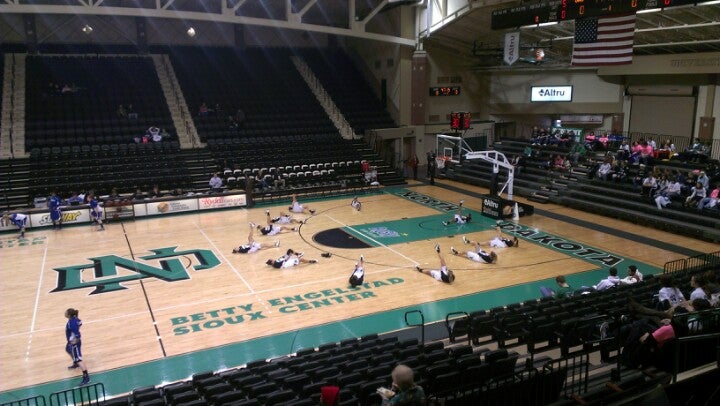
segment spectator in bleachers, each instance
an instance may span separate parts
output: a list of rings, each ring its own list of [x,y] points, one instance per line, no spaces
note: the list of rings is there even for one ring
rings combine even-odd
[[[198,109],[198,116],[201,117],[207,117],[209,113],[209,109],[205,102],[202,102]]]
[[[209,182],[210,190],[212,192],[222,192],[222,179],[220,178],[220,174],[221,173],[218,172],[214,173]]]
[[[421,273],[428,275],[439,281],[450,284],[455,280],[455,276],[453,271],[447,269],[446,261],[441,253],[439,244],[435,244],[435,250],[437,254],[440,261],[440,269],[425,270],[419,266],[416,266],[416,270]]]
[[[603,148],[601,149],[607,149],[609,141],[609,138],[607,132],[603,132],[597,140],[597,144]]]
[[[630,156],[630,147],[627,142],[627,140],[623,139],[623,140],[617,151],[616,157],[618,160],[625,161],[629,160]]]
[[[392,380],[392,384],[391,389],[379,388],[378,392],[383,399],[382,405],[425,405],[425,394],[423,388],[415,384],[414,379],[414,374],[412,369],[406,365],[400,364],[394,368],[391,374]]]
[[[658,209],[665,207],[673,201],[678,201],[683,200],[682,193],[682,186],[677,180],[667,179],[667,185],[664,190],[656,195],[655,200]]]
[[[596,285],[594,286],[595,290],[600,291],[606,290],[613,287],[620,285],[620,279],[617,275],[617,268],[613,267],[608,270],[609,273],[608,277],[602,280]]]
[[[573,166],[577,166],[580,161],[585,159],[584,158],[587,153],[587,150],[582,142],[575,142],[568,153],[570,159]]]
[[[127,111],[127,118],[133,120],[137,119],[138,118],[138,114],[134,109],[134,108],[132,104],[128,104]]]
[[[149,191],[148,193],[148,197],[153,199],[162,197],[162,194],[157,184],[155,184]]]
[[[83,197],[80,197],[78,193],[71,190],[70,195],[71,195],[66,201],[68,205],[78,205],[83,203]]]
[[[516,176],[520,175],[521,171],[525,164],[524,165],[525,160],[523,156],[521,155],[514,155],[510,161],[510,164],[513,166],[514,170],[514,175]]]
[[[595,146],[596,137],[594,132],[590,130],[585,136],[584,142],[585,148],[589,150],[593,150]]]
[[[597,171],[597,177],[601,180],[605,181],[610,179],[613,173],[612,170],[612,157],[608,156],[600,166]]]
[[[701,183],[706,190],[706,192],[709,188],[710,181],[708,176],[706,175],[705,171],[699,171],[698,174],[697,178],[697,182]]]
[[[122,199],[117,190],[117,188],[112,188],[112,189],[109,195],[108,196],[107,200],[115,201],[120,200]]]
[[[713,208],[717,208],[717,204],[720,193],[720,183],[718,183],[708,196],[699,201],[697,207],[698,210],[702,210],[708,208],[708,209]]]
[[[647,165],[651,165],[653,161],[654,155],[654,150],[651,144],[645,140],[640,143],[641,146],[639,162],[641,164]]]
[[[706,282],[705,286],[706,292],[711,296],[715,295],[720,293],[720,284],[718,284],[717,274],[715,270],[710,270],[703,274]],[[717,305],[716,303],[713,303],[713,307]]]
[[[320,401],[320,406],[334,406],[338,405],[339,401],[339,395],[340,388],[337,386],[323,386],[319,389],[321,390]]]
[[[627,165],[627,161],[621,160],[616,160],[612,172],[612,180],[616,182],[622,182],[626,181],[628,176],[629,170]]]
[[[642,274],[635,265],[629,265],[627,272],[627,276],[621,280],[621,283],[626,285],[629,284],[634,284],[640,282],[644,279]]]
[[[286,187],[286,181],[285,179],[280,172],[276,169],[274,169],[270,174],[271,178],[271,182],[273,183],[274,188],[278,189],[278,188],[282,187]]]
[[[139,187],[137,187],[135,192],[134,193],[131,197],[131,200],[135,201],[139,201],[144,200],[148,197],[146,193],[142,191],[143,190]]]
[[[269,184],[267,180],[266,181],[266,176],[265,171],[258,171],[255,178],[255,183],[260,189],[264,191],[265,189],[269,188]]]
[[[127,111],[124,106],[123,104],[119,105],[116,111],[116,113],[117,117],[122,118],[127,118]]]
[[[663,310],[667,310],[674,306],[678,305],[685,301],[685,298],[682,292],[675,284],[674,279],[671,274],[663,274],[660,279],[661,288],[658,293],[658,301],[659,307]]]
[[[675,153],[675,147],[670,140],[666,140],[659,149],[656,150],[655,155],[657,158],[662,159],[668,159],[672,157]]]
[[[690,206],[697,206],[699,202],[703,200],[706,196],[706,190],[700,182],[697,182],[690,195],[686,198],[685,205],[689,207]]]
[[[708,295],[705,289],[705,280],[704,276],[700,275],[693,275],[690,281],[690,285],[693,289],[690,295],[690,300],[699,299],[708,299]]]
[[[647,176],[642,180],[641,189],[641,196],[651,197],[654,196],[654,193],[657,188],[657,181],[652,170],[647,170]]]
[[[555,279],[555,281],[558,286],[558,288],[554,290],[550,288],[543,286],[540,289],[543,297],[553,297],[557,299],[573,296],[573,291],[572,287],[568,284],[564,275],[558,275]]]
[[[640,158],[642,150],[642,146],[639,142],[635,141],[634,140],[630,148],[629,163],[632,165],[638,165],[639,163]]]
[[[572,141],[573,143],[573,136],[572,132],[568,132],[567,130],[563,130],[559,137],[558,146],[561,147],[567,147]]]

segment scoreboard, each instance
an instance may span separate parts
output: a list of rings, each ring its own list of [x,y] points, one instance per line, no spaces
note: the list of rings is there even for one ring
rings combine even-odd
[[[667,8],[686,5],[707,3],[714,0],[545,0],[537,3],[493,11],[491,18],[491,28],[495,30],[513,28],[527,25],[531,25],[590,17],[597,17],[630,14],[642,10],[661,8]]]

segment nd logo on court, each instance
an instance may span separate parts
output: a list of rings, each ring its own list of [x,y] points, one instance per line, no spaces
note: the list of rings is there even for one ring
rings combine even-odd
[[[56,292],[87,288],[95,288],[90,294],[96,294],[128,289],[121,283],[147,278],[155,278],[169,282],[174,282],[191,278],[179,257],[194,256],[198,263],[191,268],[197,271],[210,269],[219,266],[221,262],[211,250],[196,249],[181,251],[176,251],[177,246],[149,250],[154,254],[138,257],[142,261],[159,260],[160,267],[114,255],[110,255],[88,258],[93,263],[67,266],[53,269],[58,272],[57,287],[50,292]],[[93,269],[94,280],[84,281],[82,276],[83,270]],[[129,275],[118,276],[118,267],[133,273]]]

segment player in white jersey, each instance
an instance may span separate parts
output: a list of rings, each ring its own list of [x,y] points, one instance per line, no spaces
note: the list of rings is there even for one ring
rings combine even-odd
[[[519,247],[519,239],[514,235],[512,239],[506,238],[503,236],[501,228],[499,224],[496,227],[496,237],[489,242],[489,246],[494,248],[498,248]]]
[[[443,225],[446,226],[453,223],[461,225],[461,224],[465,224],[470,222],[472,217],[470,212],[465,217],[462,213],[462,207],[465,200],[460,200],[457,211],[454,216],[450,221],[443,221]]]
[[[294,218],[293,216],[283,212],[280,212],[278,217],[271,218],[271,221],[276,224],[304,224],[306,220]],[[269,210],[266,210],[266,215],[270,214]]]
[[[309,264],[317,263],[318,261],[314,259],[309,259],[303,258],[303,253],[295,253],[292,249],[288,249],[286,254],[274,260],[269,258],[265,263],[275,268],[288,268],[296,266],[302,263]]]
[[[354,269],[349,279],[349,283],[352,287],[356,287],[362,285],[364,281],[364,258],[361,254],[358,264],[357,262]]]
[[[362,207],[362,205],[360,201],[359,201],[357,197],[354,197],[351,202],[351,207],[352,207],[357,211],[361,211]]]
[[[477,241],[472,241],[468,240],[464,235],[463,238],[463,242],[466,244],[472,244],[475,249],[467,251],[464,255],[469,259],[476,262],[493,263],[497,262],[497,254],[492,251],[488,252],[482,249],[480,245]],[[449,248],[453,254],[458,256],[463,255],[457,250],[453,247]]]
[[[255,241],[253,236],[256,226],[254,223],[250,223],[248,239],[247,244],[240,245],[240,246],[232,250],[233,253],[238,253],[242,254],[247,253],[254,253],[260,250],[280,246],[280,241],[276,240],[273,244],[261,243]]]
[[[274,224],[270,215],[269,211],[266,211],[266,225],[264,226],[258,225],[254,223],[250,223],[252,227],[256,227],[263,235],[272,236],[276,235],[283,232],[292,231],[296,231],[296,228],[283,225]]]
[[[455,276],[453,271],[447,269],[447,266],[444,258],[441,253],[439,244],[435,244],[435,249],[437,253],[440,260],[440,269],[424,270],[420,267],[416,266],[417,271],[430,276],[439,281],[450,284],[455,280]]]
[[[302,213],[307,212],[311,214],[315,214],[316,210],[310,208],[299,203],[295,194],[293,194],[292,197],[292,202],[290,207],[289,205],[289,211],[293,212],[294,213]]]

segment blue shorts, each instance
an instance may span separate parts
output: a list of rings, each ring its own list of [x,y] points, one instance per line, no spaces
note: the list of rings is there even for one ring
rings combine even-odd
[[[21,229],[26,226],[27,218],[26,218],[22,220],[16,220],[18,219],[12,220],[12,221],[14,225]]]
[[[102,212],[91,211],[91,216],[94,218],[101,218],[102,216]]]
[[[66,345],[66,351],[71,357],[73,361],[73,362],[77,362],[82,361],[81,347],[81,343],[79,340],[77,344],[72,344],[68,342]]]
[[[61,218],[61,211],[59,210],[52,210],[50,213],[50,217],[52,221],[59,221]]]

